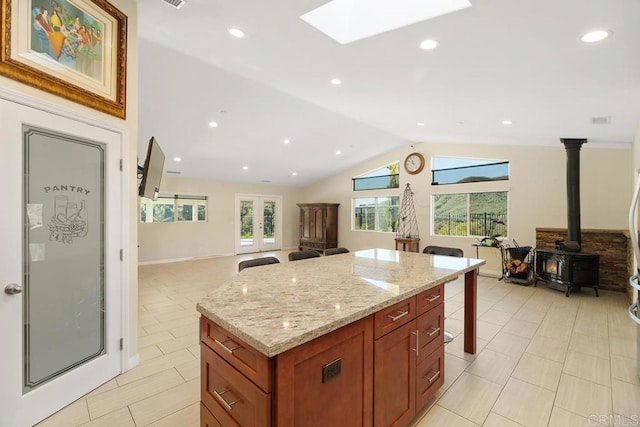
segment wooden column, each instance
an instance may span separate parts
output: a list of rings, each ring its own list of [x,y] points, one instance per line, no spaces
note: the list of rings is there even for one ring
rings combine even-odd
[[[464,315],[464,349],[465,353],[476,354],[476,335],[477,301],[477,275],[478,269],[473,270],[465,273],[465,297],[464,306],[465,310]]]

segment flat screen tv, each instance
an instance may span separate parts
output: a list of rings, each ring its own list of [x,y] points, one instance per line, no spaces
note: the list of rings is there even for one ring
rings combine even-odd
[[[158,195],[164,166],[165,156],[159,145],[153,136],[152,136],[149,142],[144,165],[140,170],[142,177],[139,189],[139,196],[151,199],[156,200]]]

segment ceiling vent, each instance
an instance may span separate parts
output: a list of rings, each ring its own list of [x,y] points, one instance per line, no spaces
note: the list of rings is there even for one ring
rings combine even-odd
[[[600,117],[591,117],[591,124],[596,125],[603,125],[610,124],[611,122],[611,117],[609,116],[602,116]]]
[[[178,175],[182,173],[180,171],[176,171],[168,170],[165,172],[168,174],[174,174]]]
[[[164,2],[176,8],[176,9],[180,9],[181,7],[185,5],[186,2],[183,0],[164,0]]]

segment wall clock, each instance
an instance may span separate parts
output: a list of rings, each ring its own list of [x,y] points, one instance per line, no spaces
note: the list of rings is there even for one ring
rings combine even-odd
[[[404,162],[404,167],[406,171],[410,174],[417,174],[422,171],[425,165],[425,160],[422,154],[416,152],[408,155]]]

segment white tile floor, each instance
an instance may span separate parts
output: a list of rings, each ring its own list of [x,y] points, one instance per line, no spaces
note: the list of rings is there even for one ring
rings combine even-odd
[[[547,426],[640,425],[640,381],[637,370],[637,331],[626,313],[627,303],[623,294],[601,291],[598,299],[587,289],[566,299],[561,292],[548,289],[542,282],[537,288],[504,283],[493,278],[480,277],[478,284],[478,353],[472,356],[462,351],[463,282],[459,280],[446,285],[446,329],[458,336],[446,346],[445,383],[415,426]],[[199,374],[198,315],[194,306],[209,290],[236,274],[238,261],[260,255],[247,255],[139,267],[139,347],[141,362],[139,366],[119,376],[40,423],[38,427],[109,426],[195,427],[199,425]],[[287,252],[269,253],[286,262]]]

